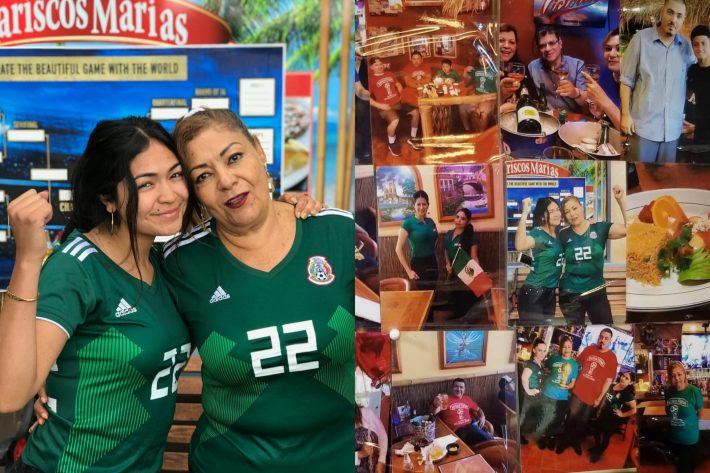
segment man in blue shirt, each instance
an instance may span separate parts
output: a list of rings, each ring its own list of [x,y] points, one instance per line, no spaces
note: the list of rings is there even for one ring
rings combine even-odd
[[[638,31],[631,40],[623,56],[621,72],[621,132],[631,135],[631,146],[629,152],[629,160],[655,163],[675,162],[677,143],[681,133],[686,89],[686,74],[688,68],[695,60],[690,42],[679,33],[687,11],[684,0],[666,0],[662,8],[660,20],[655,27],[651,27]]]
[[[538,89],[544,83],[547,102],[549,107],[580,113],[586,108],[586,84],[581,73],[585,63],[579,59],[563,55],[562,50],[563,43],[559,31],[552,26],[544,25],[535,33],[536,41],[541,57],[532,61],[528,66],[530,76]],[[561,65],[566,66],[567,75],[563,81],[558,71]]]

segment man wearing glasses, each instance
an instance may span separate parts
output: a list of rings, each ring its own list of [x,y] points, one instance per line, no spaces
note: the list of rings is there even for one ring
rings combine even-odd
[[[552,26],[544,25],[536,33],[535,38],[541,57],[532,61],[528,66],[531,77],[538,88],[544,85],[547,102],[549,107],[560,110],[562,109],[581,114],[586,107],[586,85],[581,72],[585,63],[579,59],[561,54],[563,43],[559,31]]]

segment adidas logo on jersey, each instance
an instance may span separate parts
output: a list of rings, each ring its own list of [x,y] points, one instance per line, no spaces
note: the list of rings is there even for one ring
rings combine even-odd
[[[219,285],[210,299],[209,303],[211,304],[224,300],[229,299],[231,296],[222,289]]]
[[[115,317],[119,318],[137,312],[136,308],[131,306],[123,297],[116,308]]]

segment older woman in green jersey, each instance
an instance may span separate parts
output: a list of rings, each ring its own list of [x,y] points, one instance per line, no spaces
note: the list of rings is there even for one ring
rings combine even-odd
[[[665,395],[666,412],[670,417],[670,426],[667,438],[675,458],[675,463],[678,473],[692,473],[695,469],[699,439],[699,421],[704,402],[701,390],[688,382],[686,367],[680,361],[675,361],[670,364],[668,371],[670,383]]]
[[[333,208],[305,221],[295,219],[291,206],[270,200],[265,155],[259,143],[233,113],[225,110],[204,110],[179,120],[173,132],[191,191],[187,216],[194,209],[208,219],[189,233],[167,244],[163,253],[176,300],[203,361],[203,415],[192,438],[189,463],[193,473],[216,472],[226,467],[236,472],[336,472],[353,470],[354,380],[353,312],[354,272],[353,239],[355,225],[350,214]]]
[[[555,310],[555,294],[562,271],[562,249],[557,237],[557,228],[561,222],[561,215],[559,206],[553,197],[544,197],[537,200],[533,216],[533,228],[527,233],[526,226],[532,203],[530,198],[523,199],[521,217],[515,234],[515,247],[517,251],[525,251],[532,250],[533,258],[530,271],[523,285],[518,292],[519,325],[533,325],[537,323],[549,322],[554,318]]]
[[[614,197],[622,212],[624,224],[617,224],[603,221],[591,222],[584,217],[584,209],[579,199],[574,196],[569,196],[564,199],[561,206],[564,220],[570,225],[559,232],[559,240],[563,249],[565,260],[565,269],[560,281],[559,304],[568,324],[585,324],[585,313],[593,324],[612,324],[613,320],[603,275],[606,241],[626,237],[626,216],[623,192],[620,186],[616,185],[613,188]]]

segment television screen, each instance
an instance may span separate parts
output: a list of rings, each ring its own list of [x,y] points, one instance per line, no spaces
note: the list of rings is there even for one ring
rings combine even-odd
[[[681,350],[682,356],[681,361],[689,368],[710,368],[708,357],[710,357],[710,335],[704,334],[684,334],[681,338]]]
[[[611,349],[616,355],[621,371],[635,370],[634,361],[633,336],[630,334],[612,327],[600,325],[594,325],[592,326],[587,326],[584,332],[580,346],[580,352],[586,347],[592,344],[596,344],[601,330],[608,327],[612,332],[612,336]]]

